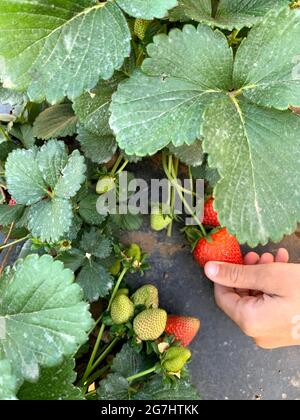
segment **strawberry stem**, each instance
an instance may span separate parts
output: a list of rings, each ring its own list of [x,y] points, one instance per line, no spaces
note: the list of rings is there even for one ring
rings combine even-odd
[[[98,352],[100,345],[105,329],[105,325],[102,323],[100,328],[96,342],[91,356],[85,372],[83,376],[82,383],[85,384],[88,378],[91,373],[95,368],[94,362]],[[109,302],[107,310],[109,311],[111,307],[113,301],[117,293],[121,283],[125,276],[128,270],[128,268],[124,268],[119,277],[117,281],[111,296]]]
[[[117,171],[119,166],[121,163],[123,159],[123,157],[121,154],[116,161],[110,173],[112,177],[113,176],[115,175]]]
[[[152,373],[155,372],[156,368],[156,366],[153,367],[149,369],[136,374],[132,376],[127,378],[128,383],[129,382],[132,382],[134,380],[142,377]]]
[[[16,240],[12,242],[4,244],[5,245],[0,246],[0,250],[2,250],[6,248],[8,248],[24,241],[28,239],[29,239],[30,235],[28,235],[24,237]]]
[[[191,208],[189,204],[185,198],[182,192],[182,187],[178,184],[177,175],[175,179],[174,174],[176,173],[173,171],[170,172],[166,164],[166,160],[164,158],[163,160],[163,165],[165,173],[170,182],[177,192],[180,198],[186,209],[193,218],[198,226],[199,226],[202,233],[205,238],[207,235],[207,233],[204,227],[197,216],[195,214]]]

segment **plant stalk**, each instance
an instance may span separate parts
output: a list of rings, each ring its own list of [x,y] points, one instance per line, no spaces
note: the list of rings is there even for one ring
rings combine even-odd
[[[152,373],[156,370],[156,366],[153,367],[149,369],[136,374],[132,376],[127,378],[128,383],[129,382],[132,382],[134,380],[142,377]]]
[[[30,235],[28,235],[22,238],[6,244],[0,246],[0,250],[2,250],[6,248],[8,248],[24,241],[28,239],[29,239]]]
[[[93,369],[95,359],[97,355],[100,345],[105,330],[105,326],[102,322],[99,332],[94,348],[87,367],[83,377],[82,382],[85,383]],[[128,268],[124,268],[119,277],[112,294],[110,298],[107,310],[109,311],[111,307],[113,301],[116,295],[121,283],[125,276],[128,270]]]

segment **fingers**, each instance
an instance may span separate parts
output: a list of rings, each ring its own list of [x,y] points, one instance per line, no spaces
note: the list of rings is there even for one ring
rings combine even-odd
[[[258,254],[254,252],[249,252],[244,258],[244,264],[247,265],[254,265],[258,263],[260,259],[259,255]]]
[[[219,308],[237,324],[243,331],[249,335],[251,335],[251,326],[250,324],[255,315],[257,298],[249,296],[245,297],[238,296],[240,294],[235,293],[234,289],[221,286],[215,283],[215,299],[217,304]]]
[[[284,264],[280,263],[276,264],[263,264],[250,266],[229,264],[216,262],[208,262],[205,267],[205,272],[208,278],[214,282],[221,285],[237,289],[243,289],[258,290],[270,295],[280,295],[288,293],[297,280],[299,283],[300,275],[300,266],[292,264]]]
[[[275,259],[275,262],[280,263],[288,263],[290,258],[289,256],[289,252],[284,248],[280,248],[277,252]]]
[[[275,258],[272,254],[268,253],[265,253],[260,257],[257,253],[253,252],[251,252],[245,255],[244,259],[244,263],[245,265],[266,264],[275,263],[273,262],[282,263],[288,263],[289,261],[289,255],[288,251],[284,248],[280,248],[277,252]]]
[[[266,253],[262,255],[260,259],[259,264],[271,264],[275,262],[275,257],[270,253]]]

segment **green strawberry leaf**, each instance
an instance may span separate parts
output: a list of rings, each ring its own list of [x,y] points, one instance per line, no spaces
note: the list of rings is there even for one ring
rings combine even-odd
[[[5,359],[0,359],[0,400],[16,400],[17,381],[16,378],[13,373],[12,370],[10,363]],[[1,338],[1,324],[0,326],[0,340]]]
[[[123,73],[118,72],[113,78],[107,81],[101,80],[94,89],[89,92],[83,94],[74,100],[73,104],[73,108],[81,124],[83,124],[86,129],[91,132],[98,135],[99,137],[103,136],[112,135],[112,132],[109,126],[109,118],[110,114],[109,109],[113,93],[115,92],[120,82],[126,78]]]
[[[22,205],[18,205],[18,204],[12,207],[9,206],[9,205],[4,204],[0,205],[0,225],[4,226],[8,226],[12,223],[18,221],[21,217],[24,211],[25,207]]]
[[[117,2],[124,11],[131,16],[148,20],[152,20],[154,18],[164,18],[167,14],[168,10],[174,8],[177,4],[177,0],[117,0]]]
[[[109,257],[112,251],[112,240],[103,234],[96,228],[92,228],[88,231],[84,231],[80,244],[80,248],[87,253],[96,257],[102,259]]]
[[[90,0],[55,0],[55,3],[47,1],[38,2],[31,0],[2,0],[0,14],[0,54],[2,61],[0,76],[5,87],[10,87],[16,90],[28,90],[29,97],[33,101],[39,102],[46,98],[51,103],[59,103],[65,95],[72,99],[94,87],[100,78],[108,79],[113,75],[114,71],[122,66],[124,59],[130,54],[130,32],[124,15],[117,5],[112,1],[101,3]]]
[[[87,259],[76,279],[77,283],[80,285],[84,292],[85,297],[89,302],[93,302],[98,301],[100,297],[103,298],[107,297],[109,293],[112,289],[114,282],[113,278],[110,274],[105,267],[98,262],[92,259]]]
[[[110,161],[114,155],[117,149],[117,144],[115,138],[112,134],[99,136],[99,135],[89,131],[83,126],[78,127],[78,134],[77,139],[85,156],[93,162],[99,164],[106,163]]]
[[[136,394],[133,397],[134,400],[193,400],[202,400],[198,393],[195,387],[191,384],[189,380],[184,379],[178,380],[174,386],[173,386],[164,382],[162,376],[155,375],[150,380],[146,382],[143,388]]]
[[[143,219],[142,215],[136,215],[129,213],[127,214],[122,214],[110,215],[110,219],[112,226],[112,227],[116,228],[116,227],[122,230],[127,231],[135,231],[140,229],[143,224]]]
[[[0,310],[0,325],[2,325],[0,341],[0,354],[4,355],[11,364],[14,373],[19,381],[26,380],[32,382],[39,380],[40,367],[52,367],[60,363],[63,357],[73,355],[87,339],[87,333],[93,325],[87,304],[82,301],[82,292],[78,285],[73,283],[74,279],[73,273],[69,270],[64,270],[62,262],[54,261],[48,254],[41,257],[30,255],[24,260],[19,260],[14,268],[6,270],[0,281],[0,293],[1,297]]]
[[[168,146],[170,152],[182,162],[188,165],[196,167],[202,164],[204,157],[202,147],[202,141],[199,140],[189,146],[185,145],[177,147],[173,146],[172,144]]]
[[[120,148],[130,155],[144,156],[148,154],[154,154],[171,142],[176,146],[192,143],[201,137],[201,128],[203,112],[208,104],[214,99],[232,88],[233,52],[228,47],[227,41],[224,35],[205,26],[200,26],[196,29],[190,25],[186,25],[182,31],[175,29],[170,32],[169,36],[159,35],[154,38],[154,44],[148,45],[148,53],[150,57],[144,61],[142,68],[147,75],[137,72],[127,81],[119,85],[118,91],[114,94],[111,107],[112,113],[110,123],[116,135]]]
[[[234,69],[234,88],[242,88],[244,96],[259,105],[276,108],[282,110],[288,109],[290,105],[296,106],[300,106],[300,76],[297,64],[300,62],[300,52],[298,40],[300,33],[300,26],[299,9],[296,11],[285,8],[281,10],[271,12],[259,25],[252,29],[248,37],[241,45],[237,53]]]
[[[37,153],[37,149],[32,149],[28,150],[18,149],[10,153],[7,159],[6,166],[6,174],[8,190],[17,202],[19,204],[30,205],[42,200],[47,194],[47,186],[44,180],[36,158]]]
[[[81,250],[74,248],[70,249],[72,250],[67,251],[60,255],[57,259],[62,262],[63,262],[65,268],[67,268],[75,272],[82,266],[86,258],[85,254]]]
[[[190,19],[201,22],[224,29],[232,30],[233,29],[241,29],[244,27],[251,27],[262,19],[270,10],[279,8],[282,6],[287,6],[291,3],[290,0],[234,0],[220,0],[216,10],[213,9],[211,0],[178,0],[178,7],[171,11],[170,14],[171,20],[183,20]]]
[[[117,373],[113,373],[108,375],[105,379],[101,381],[98,389],[97,390],[98,399],[101,400],[130,400],[130,387],[129,383],[126,378]]]
[[[106,218],[106,217],[98,213],[97,210],[96,206],[99,196],[95,194],[90,193],[80,201],[79,206],[79,213],[84,222],[91,225],[100,226],[102,225]]]
[[[40,374],[39,380],[35,383],[24,382],[17,395],[19,400],[37,400],[41,401],[52,400],[85,400],[81,390],[73,385],[77,375],[74,371],[75,363],[73,359],[67,359],[58,366],[50,368],[42,368]]]
[[[69,156],[68,162],[61,172],[61,176],[56,185],[54,189],[54,193],[57,197],[68,199],[75,196],[79,190],[86,177],[85,176],[86,167],[84,158],[77,149]]]
[[[59,104],[48,108],[41,113],[37,118],[34,123],[34,127],[33,132],[34,136],[40,139],[47,140],[53,138],[71,136],[76,133],[77,118],[74,114],[71,104]]]
[[[54,198],[52,199],[47,199],[39,202],[30,207],[28,217],[28,227],[33,236],[40,238],[43,241],[54,242],[60,238],[69,231],[72,223],[73,213],[71,203],[67,200],[59,198]]]
[[[33,147],[35,145],[36,139],[33,132],[33,127],[29,124],[24,124],[18,126],[14,125],[9,131],[9,135],[10,134],[17,138],[22,143],[25,148],[29,149]]]
[[[28,150],[14,150],[8,157],[6,167],[6,173],[8,188],[10,193],[16,200],[20,204],[31,205],[28,211],[28,226],[34,236],[40,237],[43,241],[56,241],[60,239],[62,235],[68,232],[72,223],[73,213],[72,206],[69,199],[76,194],[85,179],[85,175],[86,167],[84,162],[84,158],[76,149],[69,157],[67,154],[65,144],[54,140],[50,140],[39,149],[36,148]]]
[[[0,125],[0,161],[5,162],[9,154],[10,153],[15,149],[17,148],[16,144],[13,142],[7,139],[5,135],[4,136],[3,131],[5,131],[5,128]]]
[[[209,165],[217,169],[221,178],[215,189],[215,205],[221,224],[225,226],[236,235],[240,243],[247,243],[253,247],[260,243],[266,244],[269,240],[279,241],[284,234],[289,234],[296,230],[297,223],[300,219],[300,204],[297,198],[299,181],[298,172],[300,153],[300,119],[290,111],[283,112],[259,107],[242,98],[238,102],[238,112],[234,103],[226,98],[215,103],[215,107],[208,110],[205,117],[204,132],[204,149],[209,155]]]
[[[132,348],[129,343],[126,343],[121,350],[116,356],[113,361],[112,368],[113,373],[117,373],[126,378],[148,369],[152,367],[156,363],[149,356],[145,357],[143,354],[139,353]]]
[[[194,178],[199,180],[202,179],[208,182],[209,186],[214,188],[220,179],[218,172],[215,168],[211,168],[208,166],[207,159],[207,154],[204,161],[202,165],[197,167],[192,167],[191,170],[192,174]]]

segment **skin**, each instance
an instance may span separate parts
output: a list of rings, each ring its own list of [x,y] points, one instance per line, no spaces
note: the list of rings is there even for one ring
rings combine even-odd
[[[289,255],[287,249],[279,249],[274,257],[270,252],[260,256],[252,251],[244,257],[244,266],[213,262],[206,263],[205,272],[207,276],[215,285],[215,297],[217,305],[240,327],[245,334],[252,338],[258,346],[264,349],[272,349],[300,345],[300,265],[294,264],[289,264]]]

